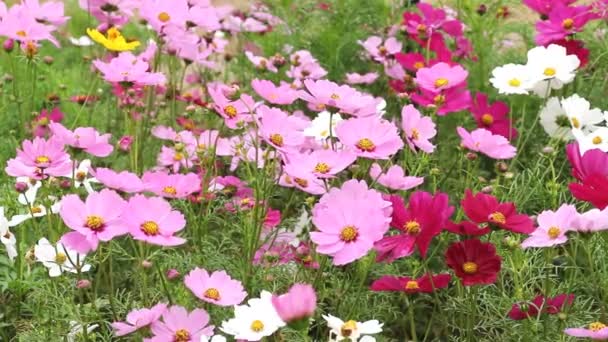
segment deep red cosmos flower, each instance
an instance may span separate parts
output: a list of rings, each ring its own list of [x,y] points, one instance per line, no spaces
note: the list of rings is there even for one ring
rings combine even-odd
[[[416,191],[410,197],[408,206],[406,207],[402,198],[396,195],[391,195],[389,199],[392,203],[393,209],[391,226],[399,231],[398,235],[388,236],[375,243],[374,247],[378,252],[377,260],[390,262],[398,258],[408,256],[414,253],[415,245],[423,258],[425,256],[432,239],[441,232],[447,223],[454,210],[454,206],[449,206],[447,193],[439,193],[434,195],[421,191]]]
[[[557,314],[563,311],[564,308],[572,305],[575,297],[573,294],[562,294],[552,298],[546,298],[545,296],[541,295],[536,296],[531,302],[514,304],[508,314],[508,317],[514,320],[521,320],[529,318],[534,318],[543,313],[552,314]]]
[[[379,279],[374,281],[370,287],[371,291],[391,291],[404,292],[408,294],[421,293],[431,293],[435,290],[445,288],[448,286],[451,279],[451,275],[447,274],[440,274],[434,275],[426,274],[416,279],[409,277],[384,276]]]
[[[457,223],[451,221],[446,225],[445,230],[455,234],[469,236],[479,236],[487,234],[492,230],[487,226],[482,225],[482,226],[469,221],[464,220]]]
[[[447,266],[453,270],[456,276],[460,278],[464,286],[469,286],[482,284],[490,284],[494,283],[501,268],[501,258],[497,255],[495,246],[491,243],[484,243],[477,239],[470,239],[453,243],[449,247],[445,254]]]
[[[589,202],[600,209],[605,209],[608,205],[608,154],[598,149],[594,149],[587,151],[581,156],[577,143],[571,143],[566,148],[567,156],[572,168],[571,173],[579,182],[569,184],[569,188],[573,196],[580,200]]]
[[[495,197],[481,192],[473,195],[470,189],[465,190],[465,196],[461,203],[465,213],[472,222],[479,224],[485,223],[517,233],[528,234],[535,230],[533,222],[527,215],[517,213],[515,205],[511,202],[503,203],[499,203]]]
[[[487,129],[494,134],[500,135],[510,140],[514,139],[517,135],[517,131],[513,126],[511,121],[508,116],[509,112],[509,107],[506,103],[499,101],[492,103],[493,104],[488,103],[488,98],[486,94],[482,93],[477,93],[469,109],[475,120],[478,127]]]

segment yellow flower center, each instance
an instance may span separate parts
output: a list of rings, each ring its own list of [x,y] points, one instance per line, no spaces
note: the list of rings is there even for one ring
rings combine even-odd
[[[331,94],[330,98],[334,100],[336,100],[340,99],[340,96],[338,94],[332,93],[334,94]]]
[[[358,232],[356,228],[357,227],[351,226],[345,226],[340,233],[340,239],[345,242],[353,242],[358,236]]]
[[[99,231],[103,230],[104,224],[102,217],[95,215],[89,215],[91,216],[87,216],[85,224],[86,227],[94,231]]]
[[[293,178],[294,182],[296,183],[300,186],[304,188],[306,188],[308,185],[308,181],[306,179],[298,178]]]
[[[548,67],[549,68],[545,68],[545,70],[543,72],[544,75],[550,77],[554,76],[556,74],[556,70],[554,68]]]
[[[438,107],[443,105],[444,104],[445,104],[446,99],[444,95],[438,94],[440,95],[436,95],[433,99],[434,104]]]
[[[152,221],[146,221],[140,226],[141,230],[142,231],[147,235],[154,236],[159,234],[159,228],[158,224]]]
[[[598,136],[596,136],[592,139],[592,143],[596,145],[601,144],[602,142],[602,138]]]
[[[473,274],[476,273],[478,269],[478,265],[476,263],[472,262],[466,262],[462,265],[462,269],[465,273],[469,274]]]
[[[178,152],[174,154],[173,159],[175,161],[181,161],[184,157],[184,155],[182,153]]]
[[[347,337],[351,336],[352,332],[356,330],[357,330],[357,322],[353,320],[349,320],[343,324],[340,330],[342,336]]]
[[[176,195],[177,191],[175,187],[171,186],[167,186],[163,188],[163,193],[170,195]]]
[[[490,221],[500,224],[505,224],[506,222],[506,218],[503,213],[499,212],[495,212],[489,215],[489,217]]]
[[[41,164],[50,163],[50,161],[51,161],[49,157],[44,155],[43,155],[36,157],[35,161],[37,164]]]
[[[58,252],[55,257],[55,262],[58,264],[62,264],[67,260],[67,256],[64,253]]]
[[[413,65],[414,69],[416,69],[417,70],[422,68],[426,66],[425,65],[423,62],[415,62]]]
[[[573,127],[576,128],[580,128],[580,122],[576,117],[572,117],[574,118],[571,118],[571,122]]]
[[[570,18],[569,18],[562,20],[562,27],[567,30],[569,30],[573,28],[574,24],[574,20]]]
[[[31,212],[34,214],[37,214],[42,212],[42,211],[41,207],[37,206],[35,206],[31,208]]]
[[[406,222],[403,228],[404,228],[405,232],[411,235],[416,235],[420,233],[421,229],[421,227],[419,223],[415,221],[410,221]]]
[[[24,30],[20,30],[16,32],[16,36],[17,35],[21,37],[26,37],[27,35],[27,34]]]
[[[405,289],[408,290],[417,290],[419,289],[419,285],[417,281],[413,280],[409,280],[411,281],[407,281],[407,283],[405,285]]]
[[[114,27],[113,27],[107,30],[107,38],[110,40],[115,40],[122,36],[122,35],[118,29]]]
[[[551,226],[548,230],[547,233],[550,239],[556,239],[560,234],[560,228],[555,226]]]
[[[600,322],[594,322],[589,324],[589,330],[596,332],[605,328],[606,328],[606,325]]]
[[[413,127],[411,134],[411,139],[414,140],[418,140],[420,136],[420,133],[418,129],[414,128]]]
[[[282,147],[284,142],[282,135],[274,133],[276,134],[270,134],[269,140],[275,145],[279,147]]]
[[[329,172],[330,171],[330,167],[327,163],[321,162],[319,163],[317,163],[314,169],[315,172],[325,174]]]
[[[214,300],[216,300],[216,301],[220,299],[220,292],[215,288],[208,288],[204,293],[204,297]]]
[[[166,12],[160,12],[158,16],[158,20],[164,23],[168,22],[171,18],[169,14]]]
[[[225,107],[224,106],[224,111],[226,115],[230,118],[233,118],[237,116],[237,110],[233,105],[229,105]]]
[[[516,78],[513,78],[508,81],[509,86],[514,87],[519,87],[521,85],[521,81],[520,80]]]
[[[254,320],[251,324],[250,329],[255,332],[259,332],[263,330],[264,329],[264,325],[262,321],[258,320]]]
[[[482,123],[487,126],[491,125],[494,121],[494,119],[492,115],[488,113],[484,114],[483,114],[481,118]]]
[[[419,35],[420,33],[421,35],[426,33],[427,29],[426,25],[422,24],[418,24],[416,28]]]
[[[443,87],[448,85],[449,81],[447,79],[443,78],[438,78],[434,83],[435,88],[438,88]]]
[[[378,50],[379,54],[383,56],[387,54],[388,52],[387,48],[384,46],[380,46]]]
[[[371,152],[375,150],[376,146],[375,145],[371,140],[367,138],[362,138],[364,139],[361,139],[357,142],[356,147],[363,151],[367,152]]]
[[[191,341],[191,336],[189,332],[187,330],[183,329],[180,329],[176,331],[174,337],[173,342],[187,342]]]

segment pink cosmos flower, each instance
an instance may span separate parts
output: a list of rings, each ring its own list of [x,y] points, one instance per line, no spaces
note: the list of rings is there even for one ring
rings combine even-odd
[[[39,115],[34,119],[32,123],[33,131],[33,135],[39,137],[46,136],[49,131],[49,124],[53,122],[62,122],[64,115],[57,106],[50,111],[45,110],[47,109],[42,109]]]
[[[279,265],[286,264],[295,260],[294,248],[287,239],[283,240],[284,239],[279,240],[278,237],[273,243],[272,241],[261,246],[256,252],[252,263],[255,265],[261,265],[265,267],[273,267]]]
[[[51,122],[49,127],[53,135],[59,139],[64,144],[77,149],[81,149],[94,156],[101,157],[106,157],[112,153],[113,149],[113,145],[108,142],[111,137],[111,133],[100,135],[94,127],[80,127],[72,131],[66,128],[58,122]]]
[[[17,5],[10,7],[7,13],[5,13],[0,23],[0,35],[12,39],[21,43],[23,47],[30,46],[36,46],[38,42],[47,40],[54,44],[58,48],[60,43],[50,34],[57,28],[52,25],[46,25],[37,21],[35,17],[24,7]]]
[[[170,2],[162,0],[142,0],[140,10],[140,14],[158,33],[162,33],[164,26],[170,26],[186,27],[186,20],[188,16],[188,11],[189,9],[187,0],[175,0]]]
[[[129,151],[134,140],[134,138],[133,137],[129,135],[125,135],[120,138],[118,142],[118,146],[121,151],[127,152]]]
[[[576,208],[572,205],[563,204],[557,211],[546,210],[539,214],[537,218],[538,226],[530,235],[528,238],[521,243],[521,248],[538,247],[549,247],[562,244],[567,241],[566,233],[571,229],[573,222],[578,215]]]
[[[560,4],[567,6],[577,1],[575,0],[523,0],[523,4],[534,11],[541,15],[541,17],[547,18],[551,12],[553,7]]]
[[[386,173],[382,173],[382,168],[375,162],[371,167],[369,173],[371,178],[387,188],[394,190],[401,190],[403,191],[411,189],[423,183],[424,179],[423,177],[406,176],[404,170],[398,165],[394,165],[389,168]]]
[[[317,253],[333,256],[333,265],[344,265],[352,262],[366,255],[376,241],[380,240],[388,230],[392,212],[391,203],[384,200],[379,192],[369,189],[365,181],[349,180],[343,184],[341,189],[333,188],[319,200],[313,209],[313,215],[312,222],[318,230],[310,233],[311,240],[317,245]]]
[[[384,62],[389,57],[396,53],[401,51],[402,45],[403,44],[393,37],[389,37],[383,44],[383,38],[376,36],[372,36],[363,41],[358,41],[359,45],[363,46],[372,59],[378,62]]]
[[[159,320],[161,316],[167,309],[167,305],[163,303],[159,303],[151,308],[147,308],[132,310],[127,316],[125,322],[114,322],[111,324],[114,331],[114,335],[118,337],[128,335]]]
[[[257,68],[261,70],[267,70],[274,73],[278,72],[278,70],[274,64],[270,62],[267,58],[261,56],[257,56],[255,55],[250,51],[246,51],[245,54],[246,56],[254,65]]]
[[[421,40],[431,35],[437,31],[440,30],[453,37],[457,37],[462,36],[463,26],[461,22],[447,17],[446,12],[440,8],[434,8],[431,4],[425,3],[418,3],[417,7],[422,15],[422,17],[417,14],[409,12],[405,12],[403,16],[406,31],[411,35],[418,36]]]
[[[461,143],[464,147],[470,150],[482,153],[493,159],[509,159],[514,157],[516,153],[516,148],[508,143],[510,142],[504,137],[500,135],[495,135],[483,128],[479,128],[474,130],[470,133],[461,127],[457,127],[458,133],[462,140]]]
[[[16,158],[8,160],[5,170],[8,175],[15,177],[23,176],[35,179],[43,179],[49,176],[53,176],[57,177],[65,175],[72,171],[72,163],[69,156],[65,151],[63,143],[56,138],[52,137],[47,140],[36,136],[33,140],[24,140],[22,143],[22,149],[17,149],[17,153]]]
[[[537,33],[535,40],[538,45],[545,45],[553,41],[563,39],[576,33],[581,32],[586,24],[591,20],[597,18],[595,14],[591,11],[591,6],[568,6],[557,2],[553,7],[549,15],[548,20],[538,21],[536,24]]]
[[[430,117],[422,116],[420,112],[412,105],[408,105],[403,107],[401,114],[402,122],[402,128],[405,134],[406,141],[409,147],[415,152],[417,148],[428,153],[432,153],[436,147],[429,140],[435,136],[437,132],[435,124]]]
[[[207,88],[209,95],[213,101],[213,106],[217,113],[221,116],[228,127],[232,129],[235,129],[241,126],[245,123],[253,120],[252,114],[257,105],[251,96],[245,94],[241,94],[240,98],[233,101],[227,97],[226,93],[231,90],[228,86],[218,83],[210,83]]]
[[[139,194],[130,198],[127,207],[123,216],[123,220],[129,232],[135,240],[140,240],[151,244],[163,246],[175,246],[183,244],[187,240],[173,235],[181,230],[185,227],[186,222],[184,216],[178,211],[172,210],[171,206],[167,201],[160,197],[154,197],[148,198]]]
[[[461,86],[448,89],[438,94],[438,93],[421,88],[419,93],[415,93],[411,95],[412,102],[425,107],[434,109],[438,115],[442,116],[454,112],[465,110],[469,108],[471,100],[470,92],[466,89],[466,85],[462,84]]]
[[[591,209],[584,213],[577,215],[572,221],[571,225],[571,230],[574,230],[580,233],[588,233],[602,231],[608,229],[608,209],[601,210],[597,209]]]
[[[23,10],[28,12],[32,16],[40,23],[46,23],[50,24],[54,26],[60,26],[64,24],[70,17],[64,16],[64,3],[57,1],[51,1],[40,3],[40,0],[23,0],[22,2]]]
[[[122,52],[108,63],[98,60],[93,61],[93,65],[103,74],[103,78],[108,82],[115,83],[119,83],[125,85],[134,85],[145,86],[143,85],[157,86],[164,85],[166,81],[165,76],[161,73],[153,73],[149,72],[149,65],[148,63],[129,52]]]
[[[213,335],[214,326],[209,324],[210,318],[207,312],[203,309],[195,309],[189,313],[186,309],[180,306],[175,305],[168,308],[162,315],[162,321],[157,321],[152,324],[151,329],[154,336],[150,338],[145,338],[143,342],[166,342],[170,341],[179,342],[188,342],[201,341],[203,336],[209,337]]]
[[[259,129],[261,138],[279,151],[290,151],[298,149],[304,142],[305,138],[303,132],[305,126],[302,125],[300,120],[277,108],[271,108],[265,105],[261,105],[256,112],[260,119]]]
[[[317,297],[314,288],[308,284],[294,284],[287,293],[279,296],[275,295],[272,296],[272,304],[280,318],[287,323],[295,322],[312,317],[316,309],[317,303]]]
[[[336,126],[336,134],[342,144],[348,147],[356,154],[361,157],[373,159],[387,159],[399,151],[404,145],[403,141],[400,139],[397,127],[392,123],[376,117],[368,117],[364,118],[354,118],[342,121]]]
[[[444,90],[461,86],[466,80],[468,73],[463,67],[459,65],[451,66],[446,63],[441,62],[429,67],[422,68],[417,71],[415,80],[417,85],[423,89],[434,93],[438,93]]]
[[[593,340],[608,340],[608,326],[600,322],[593,322],[586,328],[568,328],[564,330],[565,334],[570,336],[582,338],[589,338]]]
[[[157,165],[169,168],[175,173],[179,172],[180,168],[191,169],[195,164],[195,160],[196,154],[195,147],[191,145],[179,146],[179,145],[174,148],[171,148],[166,146],[162,146],[160,152],[157,157]]]
[[[379,75],[377,72],[370,72],[365,74],[353,73],[347,73],[346,76],[346,83],[353,84],[372,84],[378,79]]]
[[[117,190],[128,193],[134,193],[142,191],[144,188],[143,184],[139,177],[135,174],[127,171],[117,172],[113,170],[106,168],[97,168],[94,173],[95,178],[105,186],[109,188]]]
[[[355,162],[357,157],[353,152],[346,150],[335,151],[330,149],[324,150],[316,150],[308,154],[304,153],[292,153],[288,154],[286,164],[294,168],[304,170],[311,173],[318,178],[329,178],[333,177]]]
[[[480,92],[476,94],[474,101],[471,102],[470,110],[477,123],[478,127],[488,129],[491,133],[500,135],[510,140],[511,140],[517,137],[517,131],[513,126],[508,116],[509,112],[509,107],[505,102],[497,101],[490,105],[486,94]]]
[[[381,99],[377,99],[370,95],[361,92],[347,85],[339,85],[333,82],[325,80],[305,80],[304,83],[307,91],[300,91],[300,98],[308,102],[310,110],[319,111],[325,110],[328,106],[338,108],[341,112],[360,117],[365,116],[377,116],[377,108]]]
[[[256,93],[270,103],[280,105],[287,105],[291,104],[298,99],[299,95],[299,90],[293,89],[291,85],[287,83],[283,83],[278,87],[274,85],[271,81],[265,80],[254,79],[251,83],[252,87]]]
[[[183,174],[170,174],[163,172],[146,172],[142,177],[143,186],[148,191],[152,192],[158,196],[170,198],[184,198],[196,192],[200,191],[201,185],[201,180],[198,175],[193,173]]]
[[[200,268],[194,268],[189,274],[185,276],[184,281],[186,287],[198,298],[206,302],[221,306],[231,306],[240,304],[244,300],[247,295],[240,281],[232,279],[225,271],[217,271],[210,274],[204,269]]]
[[[325,186],[322,180],[309,170],[302,169],[299,165],[290,163],[285,165],[284,172],[279,181],[279,185],[286,187],[294,187],[302,191],[315,195],[325,194],[326,190]]]
[[[106,242],[116,237],[127,233],[127,228],[122,218],[127,203],[114,191],[108,189],[104,189],[99,192],[90,193],[84,202],[76,195],[67,195],[61,200],[60,215],[65,224],[74,231],[65,235],[62,238],[68,245],[73,246],[76,240],[83,240],[90,246],[89,250],[96,250],[100,240]],[[77,252],[81,252],[82,248],[78,248]],[[84,244],[76,244],[81,246]]]

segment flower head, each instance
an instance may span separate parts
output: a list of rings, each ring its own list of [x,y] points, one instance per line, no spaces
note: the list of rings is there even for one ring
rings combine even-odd
[[[272,294],[266,291],[262,291],[260,298],[254,298],[249,300],[247,305],[238,305],[234,307],[234,318],[222,322],[221,330],[226,333],[232,335],[236,340],[258,341],[265,337],[270,336],[286,324],[280,317],[276,311],[272,303]]]
[[[393,165],[383,174],[381,167],[377,163],[373,163],[370,169],[370,177],[375,180],[380,184],[392,190],[408,190],[417,186],[423,183],[424,179],[423,177],[406,176],[404,170],[398,165]]]
[[[432,153],[436,147],[429,140],[434,137],[437,133],[435,124],[430,117],[422,116],[420,112],[412,105],[408,105],[403,107],[401,114],[402,124],[402,128],[405,134],[406,141],[409,147],[414,151],[419,149],[427,153]]]
[[[532,220],[526,215],[517,213],[515,205],[511,202],[503,203],[499,203],[497,199],[492,195],[481,193],[473,194],[471,190],[466,189],[464,198],[461,203],[464,211],[470,220],[477,224],[489,224],[496,227],[509,230],[516,233],[527,234],[531,233],[535,229]]]
[[[336,134],[342,144],[348,147],[360,157],[375,159],[387,159],[399,151],[404,145],[403,141],[400,139],[397,128],[393,123],[374,117],[366,118],[354,118],[340,122],[336,128]]]
[[[73,131],[69,130],[59,123],[53,122],[49,124],[50,130],[55,137],[65,145],[67,145],[77,149],[81,149],[94,156],[101,157],[106,157],[112,153],[113,149],[113,145],[108,142],[111,137],[110,133],[101,135],[94,127],[81,127],[77,128]]]
[[[364,322],[359,322],[351,320],[345,322],[341,319],[330,314],[322,316],[326,321],[330,331],[329,341],[331,342],[349,339],[353,341],[357,341],[362,337],[376,334],[382,332],[383,323],[381,323],[377,320],[372,320]]]
[[[33,140],[24,140],[22,143],[22,149],[17,149],[17,154],[16,158],[8,160],[5,170],[8,175],[15,177],[24,176],[35,179],[43,179],[49,176],[59,177],[68,173],[71,169],[71,163],[69,155],[65,152],[64,145],[61,141],[53,137],[47,140],[36,136]]]
[[[86,272],[90,269],[90,265],[84,263],[85,255],[77,253],[77,252],[65,247],[63,244],[59,243],[54,247],[46,238],[41,238],[34,248],[34,253],[36,260],[48,268],[50,277],[58,277],[64,272],[69,272],[73,273]]]
[[[147,342],[164,342],[168,341],[181,342],[199,341],[204,336],[213,336],[214,325],[209,325],[210,318],[207,312],[203,309],[196,309],[190,312],[180,306],[174,305],[166,309],[162,314],[162,321],[158,320],[152,323],[151,330],[153,337],[143,340]]]
[[[125,322],[113,322],[112,327],[114,330],[114,335],[118,337],[127,335],[156,322],[160,319],[161,315],[166,311],[168,305],[161,303],[150,308],[136,309],[131,311],[127,314]]]
[[[187,240],[173,235],[182,230],[185,226],[186,222],[184,216],[178,211],[172,210],[171,206],[167,201],[160,197],[154,197],[148,198],[139,194],[130,198],[127,207],[123,216],[124,224],[128,227],[128,231],[134,239],[143,241],[151,244],[163,246],[174,246],[183,244]]]
[[[282,320],[288,323],[307,319],[313,315],[317,305],[317,297],[314,289],[311,285],[305,284],[294,284],[287,293],[279,296],[273,295],[272,299],[272,303],[275,309]]]
[[[243,288],[241,282],[233,279],[224,271],[217,271],[210,274],[205,270],[200,268],[195,268],[184,278],[184,282],[187,288],[198,298],[209,303],[221,306],[231,306],[240,304],[244,300],[247,295]]]
[[[567,239],[566,233],[572,228],[573,222],[578,215],[576,208],[572,205],[563,204],[557,211],[546,210],[540,213],[537,218],[538,226],[530,235],[527,239],[522,242],[522,248],[537,247],[550,247],[565,243]]]
[[[497,275],[501,268],[501,258],[497,255],[495,246],[491,243],[486,243],[476,239],[471,239],[453,243],[448,248],[445,255],[447,264],[454,272],[457,277],[460,278],[464,286],[493,284],[496,281]]]
[[[449,274],[440,274],[436,275],[426,274],[418,278],[390,276],[384,276],[374,281],[370,287],[371,291],[388,291],[403,292],[407,294],[424,293],[431,293],[439,289],[446,288],[449,284],[451,277]]]
[[[516,153],[516,148],[510,144],[506,137],[501,135],[495,134],[484,128],[478,128],[470,132],[466,131],[463,127],[457,127],[457,131],[462,140],[461,139],[461,144],[469,150],[482,153],[493,159],[509,159],[514,157]]]
[[[146,172],[142,177],[143,186],[148,191],[152,192],[158,196],[169,198],[184,198],[196,192],[200,191],[200,187],[201,181],[198,175],[193,173],[183,174],[170,174],[159,171],[157,172]]]
[[[106,31],[105,35],[97,30],[93,29],[87,28],[87,34],[96,42],[102,45],[107,49],[111,51],[118,51],[120,52],[133,50],[139,46],[140,42],[135,40],[129,42],[124,38],[119,30],[115,27],[111,27]]]
[[[478,127],[487,129],[494,134],[500,135],[510,140],[511,140],[517,137],[517,131],[513,126],[511,121],[508,116],[509,112],[509,107],[506,103],[499,101],[489,104],[487,95],[482,93],[477,93],[474,100],[471,105],[470,110],[477,123]]]

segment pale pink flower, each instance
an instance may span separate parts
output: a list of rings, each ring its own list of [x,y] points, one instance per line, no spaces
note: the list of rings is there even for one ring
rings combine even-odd
[[[217,271],[210,274],[204,269],[200,268],[195,268],[184,278],[184,282],[187,288],[191,290],[196,297],[206,302],[221,306],[232,306],[240,304],[244,300],[247,295],[240,281],[232,279],[225,271]]]
[[[370,169],[370,177],[375,180],[380,184],[392,190],[409,190],[423,183],[424,179],[423,177],[405,176],[404,170],[398,165],[394,165],[389,168],[386,173],[382,173],[381,167],[377,163],[373,163]]]
[[[129,232],[135,240],[140,240],[151,244],[163,246],[175,246],[183,244],[187,240],[173,235],[181,230],[186,226],[186,221],[182,213],[172,209],[170,204],[161,197],[154,197],[148,198],[139,194],[130,198],[127,207],[123,216],[123,220]]]
[[[405,134],[406,141],[409,147],[415,152],[417,148],[428,153],[432,153],[436,147],[429,140],[435,136],[437,132],[435,124],[430,117],[423,116],[413,105],[408,105],[403,107],[401,114],[402,122],[402,128]]]
[[[347,150],[342,150],[336,151],[329,149],[321,149],[308,153],[291,153],[287,155],[286,166],[289,165],[289,170],[291,168],[304,170],[311,173],[318,178],[331,178],[339,173],[355,162],[357,157],[355,153]]]
[[[298,149],[304,142],[305,138],[303,132],[305,127],[299,119],[289,115],[285,112],[277,108],[272,108],[262,105],[257,109],[256,113],[260,117],[259,130],[261,138],[265,140],[268,144],[281,151],[288,151]]]
[[[59,139],[53,137],[47,140],[40,137],[36,137],[32,140],[24,140],[22,143],[22,149],[17,149],[17,153],[16,158],[8,160],[5,170],[8,175],[15,177],[19,177],[23,176],[35,179],[43,179],[49,176],[61,177],[72,171],[72,163],[69,155],[65,152],[64,145]]]
[[[163,303],[159,303],[151,308],[136,309],[131,311],[127,314],[125,322],[113,322],[111,325],[114,330],[114,335],[118,337],[130,334],[159,320],[162,314],[166,311],[167,305]]]
[[[140,178],[135,174],[127,171],[117,172],[113,170],[106,168],[97,168],[93,174],[97,180],[107,187],[113,189],[128,193],[134,193],[142,191],[144,189],[143,184]]]
[[[298,90],[294,89],[291,85],[287,83],[283,83],[278,87],[274,85],[271,81],[265,80],[254,79],[251,83],[252,87],[256,93],[270,103],[280,105],[287,105],[291,104],[298,99],[299,95]]]
[[[571,230],[574,230],[580,233],[589,233],[603,231],[608,229],[608,208],[602,210],[594,208],[589,210],[585,213],[577,214],[575,218],[572,220],[571,225],[572,225]]]
[[[521,248],[538,247],[550,247],[564,243],[568,240],[566,233],[572,229],[572,224],[578,215],[576,208],[572,205],[564,204],[556,211],[546,210],[540,213],[537,218],[538,227],[532,232],[528,238],[521,243]]]
[[[153,73],[149,72],[149,65],[148,63],[129,52],[121,52],[118,56],[111,59],[109,63],[106,63],[100,60],[94,60],[93,64],[103,75],[105,81],[113,83],[119,83],[125,85],[139,85],[143,86],[148,85],[152,86],[157,85],[164,85],[166,78],[162,73]]]
[[[273,294],[272,303],[277,313],[283,321],[287,323],[299,321],[313,316],[317,305],[317,297],[314,288],[308,284],[294,284],[287,293],[279,296]]]
[[[567,335],[580,338],[588,338],[594,340],[608,340],[608,327],[604,324],[600,322],[594,322],[589,324],[588,328],[568,328],[563,331]]]
[[[154,336],[150,338],[145,338],[143,342],[197,342],[203,340],[204,336],[209,337],[213,335],[214,325],[209,325],[210,321],[209,314],[203,309],[195,309],[189,313],[186,309],[180,306],[175,305],[168,308],[162,315],[162,321],[157,321],[152,324],[151,329]]]
[[[188,4],[186,0],[174,0],[170,1],[162,0],[143,0],[140,9],[140,14],[158,33],[162,33],[164,27],[169,25],[181,27],[186,27],[186,20],[188,17]]]
[[[360,157],[375,159],[387,159],[396,153],[405,145],[399,136],[397,127],[391,122],[375,117],[366,117],[364,118],[354,118],[342,121],[336,126],[336,134],[342,144],[348,147]]]
[[[383,62],[387,60],[387,58],[401,51],[402,45],[395,37],[389,37],[384,43],[382,38],[377,36],[372,36],[363,41],[358,41],[359,45],[363,46],[372,59],[378,62]]]
[[[200,191],[201,185],[200,186],[201,180],[198,175],[193,173],[183,174],[170,174],[160,171],[156,172],[147,172],[142,176],[142,180],[145,190],[152,192],[159,196],[169,198],[184,198],[196,192]]]
[[[246,56],[256,67],[257,68],[261,70],[267,70],[275,73],[279,70],[266,58],[261,56],[257,56],[255,55],[250,51],[246,51],[245,54]]]
[[[445,62],[441,62],[429,67],[422,68],[417,71],[415,81],[418,86],[426,90],[434,93],[438,93],[444,90],[457,87],[464,83],[469,73],[460,65],[451,66]]]
[[[77,149],[81,149],[94,156],[101,157],[106,157],[112,153],[113,149],[113,145],[108,142],[112,135],[108,133],[100,135],[94,127],[79,127],[72,131],[57,122],[51,122],[49,125],[50,130],[55,137],[64,144]]]
[[[371,84],[375,82],[378,78],[379,74],[375,72],[372,72],[364,74],[354,73],[347,73],[346,76],[346,83],[353,84]]]
[[[509,159],[514,157],[516,153],[516,148],[509,143],[508,139],[500,135],[495,135],[483,128],[478,128],[469,133],[468,131],[461,127],[457,127],[458,133],[462,140],[461,144],[466,148],[473,151],[482,153],[493,159]]]

